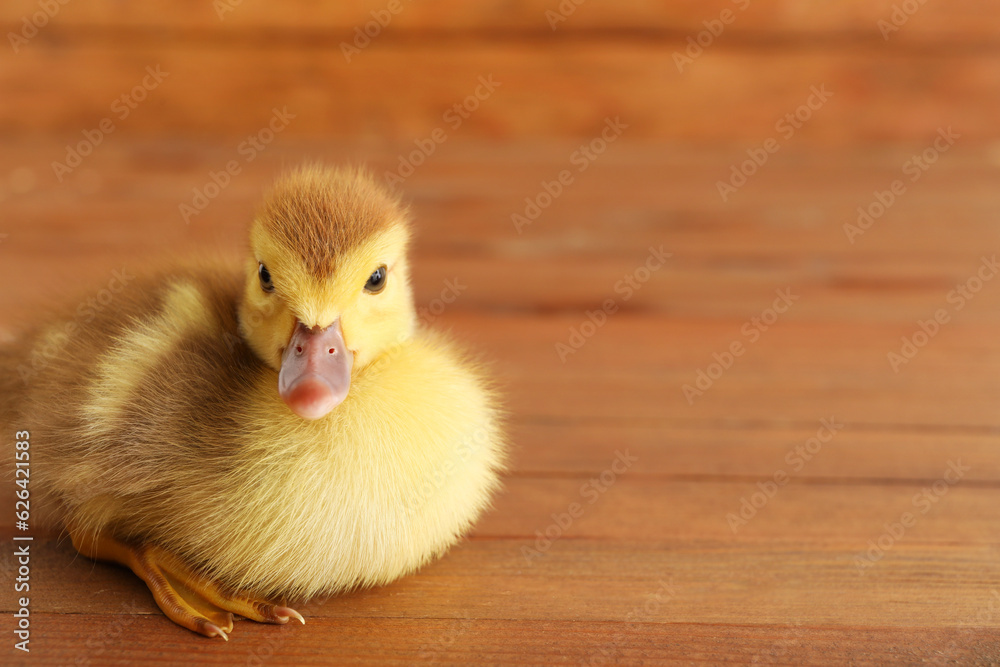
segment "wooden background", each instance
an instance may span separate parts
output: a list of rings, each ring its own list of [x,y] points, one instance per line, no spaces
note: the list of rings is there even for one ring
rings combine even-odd
[[[991,2],[843,1],[583,2],[552,30],[545,12],[559,10],[556,0],[408,2],[349,63],[340,47],[389,2],[336,3],[242,1],[220,17],[210,1],[70,0],[25,43],[9,42],[40,9],[37,0],[7,0],[0,13],[0,329],[10,332],[52,298],[85,300],[99,294],[117,268],[135,272],[163,256],[208,251],[238,257],[259,190],[283,167],[307,159],[364,161],[382,175],[440,127],[447,138],[402,184],[419,226],[414,256],[418,306],[430,308],[452,280],[464,286],[455,302],[427,320],[471,342],[494,360],[510,406],[515,465],[494,508],[465,542],[440,561],[393,585],[308,605],[306,628],[238,624],[229,644],[202,640],[166,621],[138,580],[118,568],[76,560],[66,542],[40,542],[32,566],[32,654],[26,657],[5,646],[2,661],[23,664],[555,663],[990,664],[1000,662],[1000,280],[974,280],[1000,244],[1000,8]],[[628,127],[520,234],[511,221],[599,133],[609,117]],[[773,136],[780,148],[724,202],[716,184]],[[864,234],[850,241],[843,229],[898,178],[906,189]],[[896,373],[887,358],[941,308],[950,320]],[[179,211],[232,159],[241,173],[187,224]],[[251,163],[239,152],[242,142],[267,124],[275,107],[296,116]],[[609,297],[619,309],[563,362],[556,349]],[[737,340],[746,350],[691,403],[681,391]],[[108,117],[115,128],[61,181],[52,167]],[[627,299],[614,286],[661,246],[673,256]],[[734,20],[681,72],[674,57],[726,10]],[[791,476],[737,531],[726,520],[780,471]],[[501,84],[455,129],[445,113],[475,91],[481,76]],[[807,101],[814,86],[832,94],[789,138],[775,124]],[[776,290],[791,290],[798,300],[754,341],[745,332],[773,303]],[[914,182],[905,168],[948,128],[959,137]],[[148,66],[169,74],[122,118],[114,101],[142,83]],[[844,426],[798,470],[789,459],[816,434],[823,418]],[[885,39],[879,26],[904,5],[914,13]],[[2,629],[13,630],[13,586],[4,585]],[[592,505],[580,489],[603,473],[608,482]],[[563,530],[554,522],[576,501],[585,511]],[[636,459],[624,475],[609,474],[619,451]],[[940,481],[955,462],[968,469],[955,485]],[[906,511],[916,519],[897,539],[894,525]],[[863,559],[880,538],[886,547],[877,562]],[[952,291],[966,283],[979,291],[957,300]],[[13,575],[12,548],[4,548],[3,570]]]

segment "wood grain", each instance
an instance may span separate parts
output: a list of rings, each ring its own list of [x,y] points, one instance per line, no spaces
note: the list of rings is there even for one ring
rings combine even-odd
[[[509,620],[720,624],[724,625],[779,626],[793,618],[799,626],[943,627],[1000,627],[1000,616],[989,606],[1000,584],[996,545],[929,544],[905,538],[862,573],[855,565],[855,557],[864,550],[838,540],[811,543],[795,540],[700,541],[691,535],[682,540],[644,542],[566,538],[558,539],[544,554],[528,562],[522,554],[523,540],[476,538],[455,549],[447,558],[391,585],[297,604],[309,621],[321,618],[400,618]],[[71,547],[40,542],[36,565],[39,583],[33,609],[40,613],[159,615],[143,583],[117,566],[95,564],[75,556]],[[925,584],[918,592],[910,584],[916,577]]]
[[[366,163],[384,180],[438,127],[448,135],[399,186],[415,213],[414,288],[424,324],[449,331],[492,362],[509,410],[513,460],[501,493],[468,539],[436,562],[386,587],[300,603],[306,627],[238,623],[229,643],[203,641],[165,619],[142,582],[122,568],[76,557],[65,536],[34,529],[31,584],[32,654],[3,649],[3,665],[237,664],[995,664],[1000,661],[1000,283],[989,279],[959,306],[954,297],[1000,249],[998,151],[1000,13],[992,2],[924,3],[903,23],[893,0],[795,3],[778,0],[686,2],[583,2],[552,30],[553,0],[407,1],[368,46],[346,58],[341,46],[389,3],[236,2],[223,16],[203,0],[67,2],[27,43],[9,43],[39,9],[39,0],[9,0],[0,12],[0,342],[55,300],[83,303],[107,284],[113,270],[145,271],[179,256],[206,254],[239,260],[259,193],[283,167],[308,159]],[[186,222],[178,209],[232,159],[241,169],[202,212]],[[949,318],[907,363],[894,369],[887,358],[942,308]],[[249,161],[240,144],[285,106],[296,117]],[[110,105],[143,81],[147,65],[171,73],[122,119]],[[115,126],[69,175],[53,170],[108,116]],[[844,231],[896,181],[906,188],[853,242]],[[627,124],[621,135],[581,171],[580,146],[598,136],[610,116]],[[736,18],[698,55],[678,68],[677,56],[726,9]],[[776,123],[806,101],[815,85],[833,94],[788,137]],[[482,75],[501,84],[455,128],[444,114],[475,91]],[[733,192],[718,189],[771,136],[780,147]],[[513,222],[564,169],[574,180],[519,229]],[[672,256],[626,297],[620,283],[645,262],[652,247]],[[750,337],[778,290],[792,290],[795,305]],[[0,597],[1,626],[12,630],[16,592],[6,584]],[[608,298],[617,310],[581,339],[578,333]],[[10,548],[0,550],[0,579],[9,583],[16,565]],[[714,375],[700,396],[683,393],[706,372]],[[0,541],[12,545],[10,513],[0,515]],[[944,152],[931,149],[947,128],[958,137]],[[831,439],[817,440],[823,420],[840,425]],[[440,295],[457,282],[461,294],[444,308]],[[4,484],[0,504],[13,506],[12,488]],[[914,172],[915,155],[934,162]],[[883,31],[895,12],[899,31]]]
[[[590,141],[599,137],[608,119],[621,119],[627,140],[737,146],[739,155],[773,137],[779,144],[833,147],[847,144],[931,141],[941,127],[953,126],[966,142],[991,142],[1000,138],[995,120],[1000,103],[995,82],[999,56],[990,51],[900,54],[877,45],[858,45],[840,53],[807,50],[790,59],[783,51],[711,49],[682,74],[673,61],[677,45],[618,40],[596,45],[587,43],[471,44],[456,51],[433,44],[374,43],[348,64],[334,45],[190,45],[144,39],[133,45],[66,43],[27,49],[0,59],[0,86],[8,93],[0,114],[0,131],[11,134],[55,133],[78,143],[107,117],[115,128],[112,134],[231,138],[234,147],[267,127],[275,108],[295,115],[279,137],[306,136],[424,141],[438,127],[448,135],[494,139],[560,137]],[[131,110],[111,105],[144,82],[147,66],[169,74]],[[478,90],[482,100],[471,99],[467,118],[456,128],[449,111]],[[811,99],[817,110],[803,109],[803,122],[783,120]],[[491,94],[480,82],[480,76],[498,83]],[[433,77],[414,78],[412,71],[438,73]],[[52,89],[58,90],[62,104],[53,104]],[[101,71],[95,80],[81,72]]]
[[[138,661],[151,665],[189,663],[205,665],[231,665],[235,659],[248,664],[277,664],[326,665],[332,660],[346,664],[378,665],[443,664],[601,664],[612,659],[625,664],[678,664],[731,662],[773,664],[824,665],[832,663],[866,665],[948,660],[966,664],[994,662],[1000,650],[994,628],[969,627],[958,630],[930,628],[874,628],[865,630],[861,644],[858,631],[849,628],[788,625],[781,627],[670,623],[607,623],[576,621],[533,621],[465,619],[311,619],[307,628],[273,628],[240,623],[228,644],[192,645],[188,637],[163,617],[106,615],[72,616],[41,614],[43,642],[29,664],[60,665],[68,658],[83,664],[131,665]],[[155,647],[136,643],[135,636],[158,636]],[[51,649],[55,646],[79,646],[79,651],[64,653]],[[372,655],[372,637],[378,637],[380,654]]]
[[[520,235],[510,221],[566,163],[572,147],[519,144],[514,148],[472,141],[444,147],[403,185],[413,204],[416,233],[416,284],[418,303],[428,306],[452,279],[467,287],[447,311],[584,312],[613,296],[622,310],[699,318],[751,318],[768,305],[776,289],[791,288],[804,295],[786,317],[914,323],[946,305],[949,292],[969,279],[1000,243],[995,217],[1000,198],[993,182],[994,165],[971,147],[946,153],[870,230],[850,243],[843,225],[856,223],[858,206],[866,206],[897,177],[914,149],[814,154],[802,151],[778,155],[730,203],[719,200],[713,185],[736,155],[726,150],[706,152],[657,150],[635,145],[615,145]],[[403,146],[365,147],[356,143],[327,142],[302,149],[295,141],[260,155],[198,216],[186,225],[177,208],[234,154],[231,148],[133,143],[112,135],[106,145],[60,185],[48,165],[62,150],[58,143],[12,149],[0,158],[0,195],[7,214],[0,227],[8,235],[0,249],[0,279],[10,281],[56,254],[62,260],[16,293],[2,295],[9,307],[30,310],[43,295],[64,291],[63,284],[100,284],[125,256],[143,264],[166,255],[217,252],[239,258],[256,198],[278,170],[306,155],[324,155],[329,161],[366,160],[377,174],[392,166]],[[646,260],[651,246],[672,253],[668,263],[625,302],[614,287]],[[966,323],[995,321],[1000,312],[1000,293],[991,282],[955,317]],[[30,188],[16,192],[10,174],[22,174]],[[476,151],[498,155],[488,168],[475,158]],[[87,205],[88,225],[78,224],[82,201]],[[159,174],[152,165],[166,161],[172,168]],[[961,215],[953,214],[954,198],[964,201]],[[138,184],[131,175],[147,174]],[[767,198],[777,188],[783,196]]]
[[[555,37],[561,34],[627,32],[639,35],[663,33],[683,37],[705,30],[704,22],[719,18],[724,9],[735,15],[726,28],[727,39],[759,36],[810,39],[827,37],[884,39],[877,23],[893,19],[894,0],[852,0],[822,4],[796,4],[778,0],[683,2],[664,3],[641,0],[624,0],[613,4],[585,3],[572,11],[562,10],[560,3],[549,0],[522,0],[516,3],[488,0],[472,5],[455,0],[436,0],[425,2],[402,2],[379,36],[390,40],[404,37],[472,33],[480,37],[489,35]],[[49,28],[74,34],[124,28],[157,31],[197,31],[201,37],[212,36],[220,40],[234,33],[260,33],[271,35],[283,30],[299,35],[325,34],[336,40],[352,39],[354,28],[373,20],[373,11],[383,15],[389,7],[389,0],[365,0],[348,4],[317,4],[299,0],[284,3],[281,12],[263,0],[245,0],[227,3],[233,11],[196,0],[155,0],[140,7],[106,0],[84,3],[68,3],[57,12]],[[908,12],[900,31],[889,33],[892,40],[910,43],[996,42],[998,14],[994,5],[971,0],[960,0],[944,5],[932,3],[921,5],[919,11]],[[22,18],[40,10],[35,0],[11,0],[0,11],[0,25],[20,27]],[[566,19],[550,18],[549,11]]]

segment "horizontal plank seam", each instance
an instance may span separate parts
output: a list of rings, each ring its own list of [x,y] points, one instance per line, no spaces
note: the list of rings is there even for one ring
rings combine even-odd
[[[762,430],[816,430],[819,417],[831,416],[826,414],[817,415],[817,421],[781,420],[732,420],[662,417],[613,417],[595,416],[561,417],[522,412],[511,422],[535,425],[577,425],[676,426],[729,431]],[[927,432],[984,435],[1000,435],[1000,425],[932,424],[907,424],[880,422],[845,422],[851,432],[913,432],[922,434]],[[838,420],[845,419],[844,415],[835,415]]]
[[[326,29],[210,29],[120,25],[88,25],[67,26],[51,25],[39,34],[37,41],[52,46],[75,46],[83,44],[138,47],[195,45],[201,48],[223,48],[238,46],[315,49],[341,52],[340,42],[352,38],[354,26]],[[530,44],[618,42],[632,46],[637,44],[660,46],[669,49],[683,48],[698,25],[688,28],[582,27],[553,31],[544,24],[544,17],[540,17],[539,26],[528,28],[397,29],[379,34],[379,47],[410,46],[437,48],[465,45],[477,48],[486,43]],[[978,55],[1000,53],[1000,40],[965,33],[931,36],[924,34],[886,43],[873,21],[871,31],[778,31],[744,30],[727,33],[727,40],[716,47],[719,51],[767,50],[823,51],[835,49],[854,50],[861,46],[869,46],[888,54],[911,55]],[[19,24],[0,24],[4,33],[22,28]],[[357,25],[362,26],[369,17],[359,16]]]
[[[838,547],[851,552],[850,556],[861,548],[868,548],[857,539],[844,538],[833,540],[827,537],[808,539],[801,536],[740,536],[727,540],[711,540],[697,536],[689,537],[682,534],[666,542],[662,537],[654,537],[647,541],[634,537],[606,537],[591,535],[562,535],[560,541],[596,542],[602,545],[617,544],[628,546],[641,545],[651,549],[655,546],[688,546],[700,549],[711,547],[718,547],[720,551],[732,550],[735,545],[782,545],[782,550],[790,545],[798,545],[797,551],[808,550],[807,547]],[[1000,548],[1000,542],[915,539],[907,538],[906,548],[914,550],[946,547],[984,549]],[[468,541],[485,542],[518,542],[527,541],[532,542],[537,539],[538,535],[495,534],[497,535],[473,535],[463,538]],[[428,576],[481,576],[480,574],[470,575],[457,575],[452,573],[441,575],[424,574]],[[902,553],[900,544],[893,547],[897,553]]]
[[[787,485],[820,486],[901,486],[930,485],[940,480],[940,476],[936,477],[859,477],[803,476],[795,475],[788,480]],[[771,474],[750,475],[645,473],[630,470],[622,477],[621,481],[667,481],[723,483],[755,483],[764,478],[770,478]],[[519,471],[506,474],[507,479],[574,480],[587,480],[602,473],[602,469],[584,472],[570,471]],[[970,487],[990,489],[995,488],[1000,489],[1000,479],[970,479],[964,476],[960,483],[963,488]]]
[[[827,625],[810,624],[742,623],[720,623],[689,621],[629,621],[613,619],[545,619],[541,621],[534,617],[511,618],[507,617],[435,616],[394,616],[355,614],[351,618],[366,619],[428,621],[482,622],[491,623],[535,623],[539,622],[565,624],[595,625],[658,626],[685,626],[723,628],[754,628],[765,629],[835,631],[846,629],[857,631],[857,626],[833,624]],[[946,625],[912,626],[863,625],[864,632],[878,631],[889,632],[925,631],[961,629],[997,630],[997,625],[950,624]],[[104,612],[100,611],[82,612],[73,611],[59,612],[46,611],[32,612],[38,616],[66,616],[70,617],[91,616],[130,616],[150,618],[162,616],[162,612],[152,611],[122,612]],[[307,618],[328,620],[332,622],[343,621],[344,616],[313,616]]]

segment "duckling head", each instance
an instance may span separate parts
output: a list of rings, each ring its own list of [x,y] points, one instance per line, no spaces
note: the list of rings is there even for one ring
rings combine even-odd
[[[405,209],[396,198],[361,170],[305,166],[280,177],[265,197],[251,225],[251,255],[247,261],[245,291],[239,309],[241,335],[260,359],[279,373],[277,390],[290,409],[304,419],[321,419],[343,401],[349,391],[352,375],[413,334],[416,321],[406,253],[410,233]]]

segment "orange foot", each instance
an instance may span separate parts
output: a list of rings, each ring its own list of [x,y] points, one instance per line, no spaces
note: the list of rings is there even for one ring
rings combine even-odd
[[[283,624],[294,618],[305,624],[304,619],[296,610],[244,594],[230,591],[191,569],[177,557],[154,544],[131,544],[102,529],[97,535],[75,530],[71,527],[69,531],[74,546],[79,553],[92,559],[115,562],[127,567],[146,582],[159,608],[178,625],[208,637],[221,637],[228,642],[228,633],[232,631],[234,613],[257,622]]]

